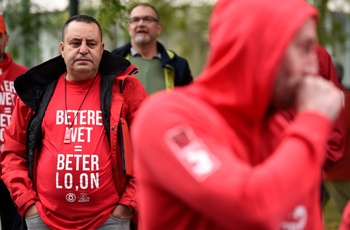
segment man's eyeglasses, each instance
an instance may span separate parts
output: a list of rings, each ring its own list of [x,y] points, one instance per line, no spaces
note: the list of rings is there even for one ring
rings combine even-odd
[[[141,19],[145,24],[150,24],[154,22],[158,22],[158,19],[155,18],[151,16],[145,16],[143,17],[133,17],[129,19],[129,23],[132,24],[136,25],[137,24],[140,22]]]

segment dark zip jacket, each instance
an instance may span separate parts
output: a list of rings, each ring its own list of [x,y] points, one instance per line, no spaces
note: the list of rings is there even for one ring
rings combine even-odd
[[[161,56],[162,67],[164,70],[165,81],[168,82],[166,88],[169,89],[173,88],[175,86],[183,86],[188,84],[192,82],[193,78],[187,60],[179,56],[174,52],[170,50],[165,49],[165,47],[159,42],[157,42],[157,49]],[[123,46],[113,50],[112,53],[116,54],[129,59],[130,53],[131,44],[130,42]]]

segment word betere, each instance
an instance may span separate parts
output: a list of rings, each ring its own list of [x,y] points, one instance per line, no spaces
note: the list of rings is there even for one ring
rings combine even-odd
[[[102,113],[99,109],[98,111],[92,110],[79,110],[81,111],[75,110],[57,110],[56,115],[56,125],[62,125],[62,124],[66,125],[70,125],[73,121],[74,119],[74,125],[92,125],[103,126]]]

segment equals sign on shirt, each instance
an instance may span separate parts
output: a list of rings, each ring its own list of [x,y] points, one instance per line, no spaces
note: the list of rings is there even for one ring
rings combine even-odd
[[[81,152],[82,150],[82,146],[78,145],[77,144],[74,148],[74,151],[77,152]]]
[[[12,114],[10,113],[12,112],[10,107],[5,107],[4,109],[4,113]]]

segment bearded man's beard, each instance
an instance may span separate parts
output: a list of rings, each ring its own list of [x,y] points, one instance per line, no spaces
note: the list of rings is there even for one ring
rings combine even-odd
[[[136,42],[134,43],[141,44],[147,44],[150,40],[148,36],[144,35],[137,35],[134,40]]]

